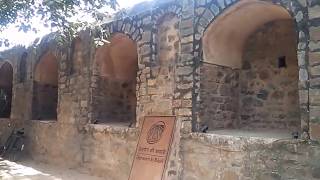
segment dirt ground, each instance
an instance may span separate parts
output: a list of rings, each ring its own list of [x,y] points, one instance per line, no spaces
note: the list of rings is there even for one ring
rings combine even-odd
[[[22,162],[16,163],[5,160],[4,160],[0,158],[0,180],[103,180],[103,178],[102,178],[91,176],[85,173],[79,172],[75,170],[69,169],[65,169],[45,164],[41,163],[39,163],[29,160],[25,160]]]

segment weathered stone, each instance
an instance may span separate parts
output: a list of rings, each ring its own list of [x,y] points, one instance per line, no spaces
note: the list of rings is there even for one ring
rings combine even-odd
[[[304,81],[308,80],[309,74],[308,76],[308,71],[306,69],[302,69],[302,67],[299,71],[299,79],[300,81]]]
[[[308,11],[309,9],[308,14],[309,12],[309,18],[312,19],[316,18],[320,18],[320,5],[315,5],[317,6],[309,7]]]
[[[315,65],[319,65],[320,63],[320,52],[310,52],[309,55],[309,62],[311,66]]]
[[[310,39],[313,41],[320,41],[320,27],[310,27],[309,31],[310,29]],[[319,9],[320,11],[320,8]]]
[[[314,66],[310,68],[310,71],[312,76],[320,76],[320,66]]]
[[[320,41],[318,42],[311,41],[309,44],[310,51],[313,52],[315,52],[318,51],[316,52],[320,51]]]

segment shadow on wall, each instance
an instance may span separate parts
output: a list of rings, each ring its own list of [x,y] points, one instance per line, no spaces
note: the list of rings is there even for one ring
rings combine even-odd
[[[10,118],[11,112],[12,93],[13,69],[11,65],[7,62],[5,62],[0,68],[0,118]]]

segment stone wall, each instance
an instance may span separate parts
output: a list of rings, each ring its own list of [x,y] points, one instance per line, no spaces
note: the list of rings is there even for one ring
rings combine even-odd
[[[136,83],[131,81],[126,81],[109,77],[97,76],[97,87],[93,91],[94,96],[93,97],[93,109],[95,109],[93,116],[93,119],[98,123],[128,123],[127,126],[131,123],[135,123],[136,113]]]
[[[305,67],[309,66],[309,77],[306,74],[305,76],[309,78],[310,81],[309,99],[310,111],[310,131],[312,138],[316,139],[320,139],[320,101],[319,97],[320,93],[320,65],[319,67],[320,59],[320,5],[320,1],[309,1],[308,6],[308,12],[310,28],[309,29],[310,41],[308,45],[309,51],[310,52],[306,55],[310,58],[308,64],[304,64],[304,68]],[[301,91],[301,94],[305,94],[305,91]],[[300,73],[306,73],[305,71]]]
[[[57,118],[58,88],[58,87],[53,85],[47,84],[42,84],[35,81],[33,86],[34,86],[33,92],[34,96],[33,97],[32,108],[33,106],[32,112],[32,116],[33,120],[56,120]]]
[[[297,140],[278,140],[274,139],[224,136],[220,136],[207,134],[198,134],[194,133],[182,138],[182,152],[184,161],[183,168],[182,179],[189,180],[209,179],[220,180],[254,180],[283,179],[315,180],[320,178],[320,168],[319,164],[320,144],[317,142],[312,142]]]
[[[296,49],[296,34],[293,21],[289,20],[281,20],[269,23],[258,29],[248,40],[244,50],[242,69],[240,72],[240,90],[240,126],[247,129],[258,128],[281,129],[300,130],[300,112],[298,94],[298,63]],[[283,67],[279,67],[282,63]]]
[[[121,128],[115,128],[111,126],[101,125],[89,125],[80,130],[73,124],[69,122],[42,122],[32,121],[28,123],[26,133],[27,131],[27,148],[31,156],[34,160],[69,168],[81,168],[93,174],[112,180],[123,180],[127,179],[129,175],[137,141],[137,132],[135,129]]]
[[[239,99],[239,70],[217,65],[206,63],[201,64],[201,83],[200,96],[204,97],[201,102],[200,108],[200,112],[201,126],[207,125],[210,130],[225,128],[236,128],[238,119]]]

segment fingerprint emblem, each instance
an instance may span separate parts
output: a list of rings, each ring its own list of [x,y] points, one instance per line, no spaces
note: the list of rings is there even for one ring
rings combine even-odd
[[[160,121],[158,122],[153,125],[152,126],[148,132],[147,137],[147,143],[152,144],[158,143],[160,140],[162,136],[165,129],[165,123],[162,121]]]

